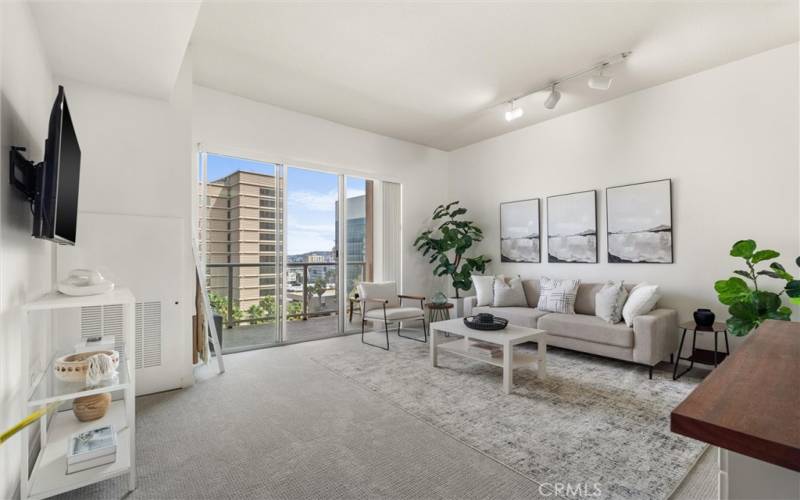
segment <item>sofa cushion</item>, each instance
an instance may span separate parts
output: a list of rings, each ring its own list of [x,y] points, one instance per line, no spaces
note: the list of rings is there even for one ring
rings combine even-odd
[[[521,279],[517,277],[507,281],[499,278],[494,280],[494,285],[493,290],[494,294],[492,306],[496,307],[526,307],[527,303],[523,287],[522,286]]]
[[[538,319],[537,328],[545,330],[552,335],[572,338],[621,347],[633,348],[634,343],[634,331],[624,323],[610,324],[595,316],[552,313]]]
[[[543,276],[540,280],[540,294],[538,308],[541,310],[559,313],[571,314],[575,313],[574,305],[577,291],[580,283],[579,279],[553,279]]]
[[[540,292],[539,283],[539,279],[526,279],[522,281],[523,288],[525,293],[528,306],[532,308],[536,308],[538,304]]]
[[[495,316],[506,319],[512,324],[525,327],[537,328],[538,319],[549,313],[533,308],[527,307],[492,307],[484,306],[482,307],[474,307],[471,314],[486,313],[492,314]]]
[[[596,314],[595,301],[596,294],[603,288],[604,283],[581,283],[578,288],[574,307],[576,314],[592,315],[592,316]]]

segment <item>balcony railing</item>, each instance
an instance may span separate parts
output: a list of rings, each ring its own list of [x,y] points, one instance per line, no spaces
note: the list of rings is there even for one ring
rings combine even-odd
[[[274,263],[208,263],[207,285],[213,309],[222,316],[227,328],[243,324],[256,324],[275,321],[277,317],[276,295],[280,292]],[[287,300],[286,315],[287,320],[306,320],[313,317],[338,314],[338,264],[334,262],[287,263],[285,288]],[[367,262],[347,262],[347,268],[354,268],[358,270],[348,277],[346,295],[350,295],[357,282],[363,280],[366,263]],[[254,311],[262,310],[264,315],[244,317],[250,308],[241,306],[243,302],[259,306]],[[241,292],[248,289],[258,291],[258,296],[242,298]],[[254,286],[242,286],[242,279],[256,280],[258,284]],[[251,275],[242,275],[241,269],[256,269],[260,271]],[[224,269],[225,273],[221,275],[213,274],[213,269]],[[274,278],[270,284],[262,284],[262,278]],[[219,285],[214,281],[224,277],[225,285]],[[235,271],[239,271],[237,288],[235,285]],[[220,288],[226,288],[224,296],[216,292]],[[331,299],[333,307],[328,307],[328,302],[322,299]],[[269,295],[262,295],[262,290],[270,290]],[[273,297],[273,301],[263,300],[268,297]],[[324,295],[333,290],[333,295]],[[239,293],[233,294],[236,289]]]

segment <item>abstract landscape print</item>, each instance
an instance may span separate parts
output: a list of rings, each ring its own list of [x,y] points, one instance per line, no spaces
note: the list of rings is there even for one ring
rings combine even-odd
[[[606,188],[608,245],[608,263],[673,263],[673,248],[671,202],[671,179]]]
[[[548,262],[555,263],[598,263],[597,240],[596,190],[547,197],[547,226]]]
[[[500,212],[501,262],[539,263],[541,259],[540,252],[540,199],[533,199],[501,203]]]

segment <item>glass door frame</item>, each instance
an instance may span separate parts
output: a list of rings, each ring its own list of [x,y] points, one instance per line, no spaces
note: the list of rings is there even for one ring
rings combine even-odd
[[[200,260],[203,272],[207,275],[207,215],[199,211],[208,208],[208,194],[207,159],[209,155],[228,157],[241,160],[271,165],[275,166],[276,204],[275,233],[276,256],[275,260],[276,292],[276,329],[274,343],[259,344],[246,348],[229,351],[234,352],[293,344],[305,340],[295,341],[288,338],[288,330],[286,308],[288,301],[286,282],[288,269],[287,234],[288,203],[287,188],[287,175],[288,167],[337,176],[338,198],[337,216],[339,223],[336,229],[339,243],[336,257],[337,315],[336,332],[324,338],[356,334],[361,332],[357,329],[347,331],[347,310],[349,303],[347,284],[348,251],[347,238],[348,225],[347,214],[347,178],[357,178],[379,184],[380,180],[363,173],[344,168],[312,166],[304,162],[266,160],[260,155],[228,151],[224,148],[215,148],[205,149],[202,144],[197,144],[196,150],[198,162],[193,173],[197,176],[195,184],[201,190],[194,193],[192,206],[193,210],[192,230],[193,240],[199,233],[201,237],[196,240]],[[202,201],[203,207],[196,206],[198,201]],[[372,220],[373,226],[376,221],[373,213]]]

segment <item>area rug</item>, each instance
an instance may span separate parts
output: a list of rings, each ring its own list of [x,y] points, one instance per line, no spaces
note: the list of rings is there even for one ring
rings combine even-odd
[[[568,497],[663,499],[672,493],[703,453],[705,444],[670,433],[669,412],[690,393],[699,380],[685,377],[673,382],[669,371],[656,371],[651,381],[644,367],[555,348],[548,351],[548,376],[543,382],[530,370],[515,370],[513,394],[505,395],[501,389],[502,373],[501,368],[440,352],[438,369],[431,366],[428,345],[394,338],[389,352],[365,346],[362,351],[349,351],[311,358],[319,364],[361,386],[381,395],[406,412],[417,417],[534,481],[551,494]]]

